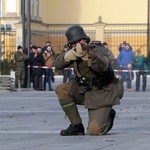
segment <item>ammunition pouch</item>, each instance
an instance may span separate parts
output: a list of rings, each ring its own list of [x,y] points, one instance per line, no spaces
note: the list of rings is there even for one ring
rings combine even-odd
[[[101,89],[105,86],[106,86],[112,82],[115,76],[113,71],[109,70],[106,71],[93,80],[93,85],[95,85],[100,89]]]
[[[83,76],[79,77],[76,78],[76,82],[78,85],[81,91],[81,94],[83,91],[83,93],[87,92],[87,91],[92,89],[94,87],[92,86],[97,86],[99,89],[100,90],[105,86],[106,86],[112,82],[114,80],[115,76],[114,72],[112,70],[108,70],[106,71],[101,74],[97,75],[97,77],[93,79],[91,79],[84,77]]]

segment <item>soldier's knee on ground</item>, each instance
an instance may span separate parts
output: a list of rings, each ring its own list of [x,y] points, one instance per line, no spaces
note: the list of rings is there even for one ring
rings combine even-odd
[[[106,134],[107,131],[106,131],[108,128],[108,124],[109,116],[111,108],[110,107],[108,108],[102,108],[94,110],[88,110],[89,114],[89,121],[87,130],[87,134],[94,135],[101,135]]]
[[[100,135],[101,130],[96,120],[94,118],[91,122],[90,120],[87,130],[87,134],[92,135]]]
[[[68,96],[70,88],[71,88],[69,84],[65,83],[61,83],[63,84],[58,85],[56,89],[56,93],[58,97],[58,99],[68,99],[69,96]]]

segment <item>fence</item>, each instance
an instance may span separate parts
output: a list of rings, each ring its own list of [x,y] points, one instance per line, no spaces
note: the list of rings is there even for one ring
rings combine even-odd
[[[140,48],[142,48],[143,53],[146,57],[147,55],[147,25],[145,24],[106,24],[104,28],[104,37],[103,41],[107,42],[108,43],[110,48],[113,52],[116,58],[118,55],[118,48],[119,44],[123,41],[126,41],[131,44],[134,50],[136,50]],[[31,30],[31,42],[36,45],[41,46],[43,46],[47,40],[52,42],[54,50],[58,53],[61,51],[64,45],[67,41],[66,40],[65,34],[66,30],[70,25],[61,25],[53,24],[55,25],[50,25],[43,30],[40,31],[35,29]],[[4,53],[3,58],[12,58],[12,52],[13,54],[16,50],[16,33],[17,32],[14,31],[10,32],[2,32],[1,35],[1,41],[5,41],[2,44],[1,52],[3,52]],[[91,39],[91,40],[95,40],[96,35],[96,31],[94,25],[92,24],[82,24],[82,25],[85,30],[85,31]]]
[[[66,29],[70,26],[68,25],[49,25],[49,29],[48,27],[47,31],[40,31],[32,30],[32,37],[31,41],[36,45],[42,45],[47,41],[51,41],[51,42],[53,46],[53,49],[57,52],[55,53],[59,53],[61,52],[63,47],[67,42],[65,35]],[[93,26],[91,25],[83,25],[84,28],[86,32],[91,38],[91,39],[95,39],[95,35],[96,33]]]
[[[0,37],[1,41],[0,46],[1,44],[0,49],[0,60],[9,59],[13,59],[13,54],[16,50],[16,32],[14,31],[8,32],[4,31],[3,33],[2,31]]]
[[[106,24],[104,28],[104,37],[103,41],[107,42],[108,43],[110,48],[115,56],[116,58],[118,55],[118,48],[119,44],[123,41],[125,41],[131,44],[133,48],[133,50],[136,50],[141,48],[142,50],[143,55],[147,56],[147,25],[145,24]],[[71,25],[49,25],[49,28],[44,32],[34,31],[34,34],[32,31],[32,43],[39,44],[43,45],[47,40],[51,41],[53,45],[54,50],[59,53],[62,49],[64,44],[67,42],[66,39],[65,35],[66,29]],[[92,24],[82,24],[83,27],[85,31],[91,39],[91,40],[95,40],[96,34],[96,30],[94,25]]]
[[[116,57],[117,57],[119,52],[118,49],[120,43],[124,41],[130,43],[134,51],[140,49],[142,50],[142,54],[145,56],[147,56],[147,25],[145,24],[128,24],[124,25],[120,24],[109,24],[105,27],[104,34],[104,40],[108,42],[110,47],[110,48],[115,56]]]
[[[103,41],[107,42],[115,57],[117,57],[119,53],[118,48],[119,44],[123,41],[130,43],[133,48],[133,50],[141,49],[144,56],[147,56],[148,53],[147,48],[147,24],[106,24],[104,27],[104,37]],[[31,42],[35,45],[39,46],[43,46],[44,45],[46,41],[51,41],[53,45],[53,48],[57,54],[61,52],[64,45],[67,41],[66,40],[65,34],[66,30],[70,25],[64,24],[60,25],[56,24],[52,24],[50,25],[41,27],[41,24],[37,29],[33,26],[32,25],[31,34]],[[11,60],[13,59],[13,54],[16,50],[16,31],[13,31],[9,32],[1,32],[0,39],[1,39],[0,50],[0,60],[8,59]],[[94,25],[95,24],[81,24],[83,27],[85,31],[91,39],[91,40],[95,40],[96,38],[96,29]]]

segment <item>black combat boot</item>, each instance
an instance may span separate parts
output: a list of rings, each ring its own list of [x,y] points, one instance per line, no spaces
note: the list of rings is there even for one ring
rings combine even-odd
[[[84,131],[84,127],[82,123],[77,125],[70,124],[70,126],[65,130],[61,130],[60,135],[64,136],[68,136],[79,135],[84,135],[85,134]]]
[[[116,115],[116,111],[113,109],[111,109],[109,117],[111,118],[111,121],[107,132],[109,132],[112,128],[113,127],[114,119]]]

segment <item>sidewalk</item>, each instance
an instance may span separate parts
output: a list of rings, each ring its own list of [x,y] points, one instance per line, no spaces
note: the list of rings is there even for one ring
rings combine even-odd
[[[20,91],[16,92],[0,91],[0,150],[80,150],[78,149],[87,150],[142,150],[149,149],[150,145],[149,141],[150,137],[150,118],[149,120],[150,112],[150,84],[148,83],[148,87],[146,92],[125,92],[123,99],[121,100],[121,104],[114,107],[117,113],[113,128],[107,135],[103,136],[74,136],[64,137],[59,135],[60,130],[68,127],[69,123],[68,119],[65,119],[65,116],[58,102],[56,95],[54,91]],[[87,127],[88,118],[87,115],[87,111],[83,106],[79,106],[79,110],[85,127]],[[60,76],[53,86],[56,87],[58,83],[62,81]],[[150,82],[149,78],[148,82]]]

